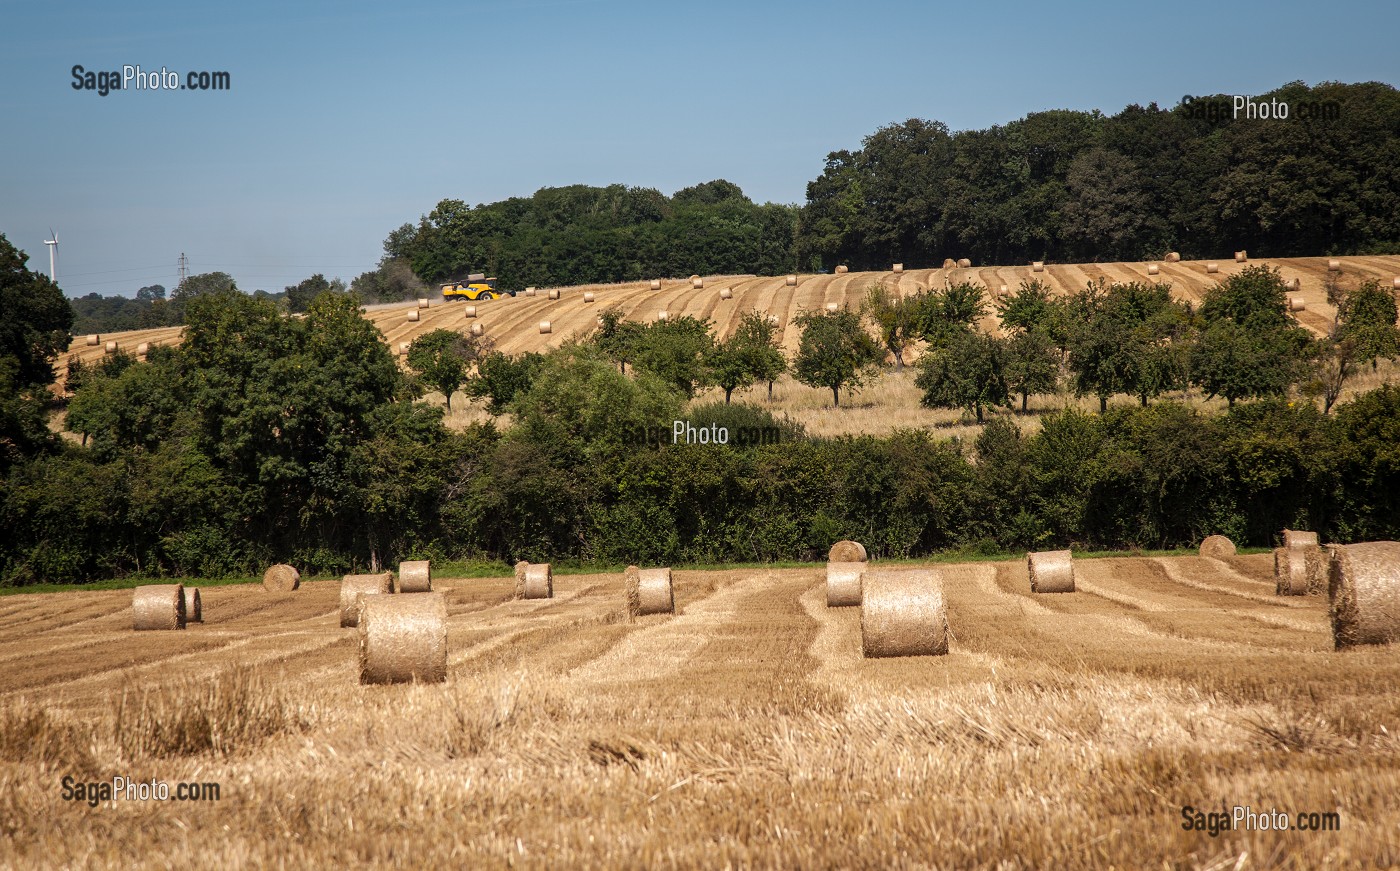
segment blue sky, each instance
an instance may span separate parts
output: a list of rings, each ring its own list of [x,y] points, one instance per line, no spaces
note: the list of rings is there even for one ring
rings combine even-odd
[[[316,272],[349,279],[377,264],[387,232],[450,197],[477,204],[571,183],[644,185],[667,192],[714,178],[733,180],[757,201],[800,203],[829,151],[853,147],[881,125],[916,116],[941,120],[955,130],[986,127],[1050,108],[1118,110],[1130,102],[1172,105],[1185,93],[1260,93],[1292,81],[1397,81],[1400,4],[1335,2],[1320,12],[1270,3],[1185,3],[1138,10],[1119,4],[840,2],[719,2],[680,4],[643,0],[541,0],[444,3],[85,3],[0,0],[0,118],[0,230],[46,271],[48,228],[59,232],[59,281],[69,295],[133,293],[144,284],[175,285],[177,257],[185,251],[195,272],[227,270],[243,289],[276,291]],[[120,92],[104,96],[72,89],[74,64],[93,70],[228,71],[230,91]]]

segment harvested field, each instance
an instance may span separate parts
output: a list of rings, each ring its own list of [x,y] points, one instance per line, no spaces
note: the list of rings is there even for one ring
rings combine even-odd
[[[1400,703],[1393,698],[1400,658],[1384,645],[1334,652],[1324,599],[1273,597],[1272,555],[1077,560],[1078,593],[1053,597],[1031,593],[1025,560],[939,566],[951,635],[947,656],[863,659],[859,608],[827,609],[824,568],[674,572],[676,614],[627,619],[622,573],[556,576],[553,600],[514,600],[514,579],[433,579],[448,608],[448,683],[361,687],[355,633],[339,627],[339,581],[305,581],[295,596],[270,596],[257,585],[201,587],[205,620],[180,632],[132,632],[130,590],[18,595],[0,601],[0,740],[0,867],[104,867],[116,861],[159,867],[389,865],[460,867],[561,867],[1374,868],[1400,863]],[[62,801],[64,774],[89,782],[124,777],[221,784],[219,802]],[[1340,831],[1183,831],[1182,806],[1340,814]],[[199,715],[218,725],[213,734],[167,727]]]

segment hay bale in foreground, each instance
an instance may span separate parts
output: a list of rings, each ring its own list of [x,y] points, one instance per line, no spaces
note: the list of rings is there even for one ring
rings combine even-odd
[[[381,684],[415,682],[430,683],[445,682],[447,674],[447,614],[445,599],[440,592],[413,596],[363,596],[359,624],[360,656],[360,684]]]
[[[1223,535],[1211,535],[1204,539],[1200,547],[1199,556],[1218,559],[1230,557],[1236,555],[1236,547],[1232,541]]]
[[[828,562],[826,569],[826,598],[828,607],[840,607],[859,606],[862,602],[862,578],[869,565],[865,561],[857,562]]]
[[[186,625],[186,617],[183,587],[181,584],[141,585],[133,589],[133,630],[171,630],[184,629]]]
[[[1335,648],[1339,649],[1362,644],[1385,644],[1400,639],[1400,543],[1389,541],[1331,546],[1329,589],[1330,608]]]
[[[1247,252],[1243,250],[1234,252],[1234,262],[1241,263],[1247,262]]]
[[[553,597],[552,572],[550,563],[539,564],[525,563],[523,569],[520,563],[516,567],[518,597],[524,599],[548,599]]]
[[[939,574],[932,569],[866,571],[862,580],[861,624],[863,654],[866,658],[899,656],[942,655],[948,653],[948,630],[946,608]]]
[[[1205,269],[1206,273],[1210,274],[1214,274],[1218,273],[1219,269],[1218,264],[1214,262],[1206,263]]]
[[[200,590],[196,588],[184,587],[183,592],[186,623],[202,623],[202,603]]]
[[[387,571],[375,574],[345,575],[342,579],[339,601],[340,607],[340,627],[354,627],[358,625],[362,598],[373,595],[387,595],[393,592],[392,574]]]
[[[426,560],[418,561],[404,561],[399,564],[397,589],[399,593],[422,593],[431,592],[431,570],[430,561]]]
[[[1163,258],[1165,262],[1173,263],[1180,262],[1181,258],[1179,252],[1172,251],[1167,253]]]
[[[970,268],[972,264],[969,258],[960,258],[957,262],[957,266],[960,268]]]
[[[624,573],[627,590],[628,613],[633,617],[655,614],[671,613],[675,611],[672,574],[670,567],[646,569],[640,569],[636,566],[628,566]]]
[[[850,540],[842,540],[833,544],[829,551],[828,562],[868,562],[867,552],[862,543]]]
[[[1318,534],[1314,531],[1305,531],[1284,529],[1282,534],[1284,547],[1305,546],[1319,546]]]
[[[267,569],[264,574],[262,583],[265,590],[272,592],[290,592],[298,589],[300,580],[299,571],[290,565],[282,564],[275,564]]]
[[[1066,593],[1075,592],[1075,574],[1071,550],[1027,553],[1028,572],[1032,592],[1043,593]]]

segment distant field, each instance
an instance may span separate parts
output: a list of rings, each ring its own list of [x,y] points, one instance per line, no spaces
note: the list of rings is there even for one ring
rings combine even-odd
[[[513,601],[511,579],[438,580],[449,601],[449,683],[435,686],[360,687],[355,631],[337,626],[337,581],[314,581],[283,597],[250,585],[207,588],[204,623],[180,632],[132,632],[129,591],[85,591],[0,598],[0,866],[317,867],[373,862],[411,867],[542,867],[1379,868],[1400,863],[1400,701],[1400,660],[1389,647],[1333,653],[1323,599],[1276,599],[1268,553],[1215,562],[1190,556],[1082,561],[1077,594],[1032,596],[1023,561],[941,565],[954,640],[948,656],[865,661],[860,655],[859,609],[826,609],[821,567],[677,572],[677,616],[627,620],[620,575],[559,576],[553,601]],[[95,807],[59,799],[63,775],[92,780],[124,777],[221,784],[219,803],[125,802]],[[1182,806],[1212,811],[1232,806],[1340,814],[1340,832],[1184,832]]]

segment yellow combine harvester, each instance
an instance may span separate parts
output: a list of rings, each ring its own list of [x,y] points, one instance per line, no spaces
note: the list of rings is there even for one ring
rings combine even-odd
[[[474,301],[495,299],[505,295],[515,295],[510,292],[496,290],[496,278],[488,278],[481,274],[470,274],[465,281],[456,281],[445,283],[441,286],[444,301],[460,300],[465,301]]]

